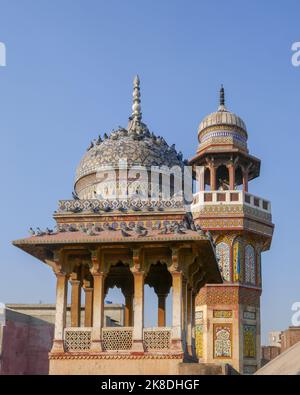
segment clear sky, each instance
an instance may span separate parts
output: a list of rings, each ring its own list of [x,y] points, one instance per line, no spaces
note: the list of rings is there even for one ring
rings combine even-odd
[[[1,171],[0,282],[0,302],[53,302],[55,294],[54,276],[46,266],[11,245],[11,240],[26,236],[30,226],[53,226],[52,213],[56,209],[58,200],[71,197],[75,169],[91,139],[121,125],[126,126],[131,110],[132,78],[137,72],[141,79],[143,117],[151,129],[191,157],[197,148],[197,126],[203,117],[216,109],[219,86],[223,82],[226,92],[227,106],[243,118],[249,130],[249,147],[252,154],[262,159],[261,177],[250,184],[250,192],[271,200],[276,228],[271,250],[263,255],[262,325],[264,340],[268,331],[283,329],[291,324],[291,304],[300,300],[299,224],[299,175],[300,135],[299,127],[300,67],[293,67],[291,61],[291,44],[300,40],[299,23],[300,1],[212,1],[172,0],[167,1],[101,0],[0,0],[0,40],[7,48],[7,67],[0,67],[0,122],[1,144],[0,167]]]

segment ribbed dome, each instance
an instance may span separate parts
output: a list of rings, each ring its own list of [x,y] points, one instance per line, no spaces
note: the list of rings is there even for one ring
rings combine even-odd
[[[198,133],[200,134],[202,131],[209,127],[223,125],[237,127],[244,130],[245,131],[247,131],[246,126],[244,122],[240,117],[226,109],[225,106],[220,106],[217,112],[214,112],[205,117],[200,124]]]

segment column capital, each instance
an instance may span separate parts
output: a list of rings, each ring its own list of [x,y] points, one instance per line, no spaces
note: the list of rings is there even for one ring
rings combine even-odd
[[[134,274],[139,273],[143,273],[144,275],[143,266],[143,255],[142,257],[143,249],[141,248],[134,248],[132,251],[132,267],[130,267],[131,272]]]

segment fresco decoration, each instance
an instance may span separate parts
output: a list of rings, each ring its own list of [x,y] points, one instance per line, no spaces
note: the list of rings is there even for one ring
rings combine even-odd
[[[222,275],[225,281],[229,281],[231,280],[230,259],[230,247],[227,243],[223,242],[219,242],[221,243],[218,243],[216,249],[216,253],[218,260],[219,267]]]
[[[232,328],[231,324],[214,324],[214,358],[231,358],[232,356]]]
[[[195,326],[195,334],[196,352],[198,358],[202,358],[203,356],[203,325],[200,324],[199,326],[199,324]]]
[[[253,246],[249,244],[245,247],[245,283],[246,283],[254,285],[256,284],[256,273],[255,264],[256,266],[255,257],[255,251]]]
[[[244,325],[244,331],[243,329],[244,335],[244,357],[247,358],[255,358],[256,356],[256,326],[254,325]]]

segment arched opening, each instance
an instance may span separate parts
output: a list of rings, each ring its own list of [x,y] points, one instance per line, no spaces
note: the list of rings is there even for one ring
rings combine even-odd
[[[240,166],[237,166],[235,170],[235,175],[236,189],[241,190],[242,190],[243,182],[243,172]]]
[[[204,190],[211,190],[210,181],[210,169],[208,168],[206,168],[204,174]]]
[[[168,296],[170,295],[170,291],[172,284],[172,277],[170,273],[167,268],[166,264],[159,262],[156,264],[152,264],[148,273],[145,280],[145,285],[147,285],[153,289],[151,293],[148,289],[149,296],[152,294],[151,298],[145,298],[146,303],[144,308],[145,313],[145,317],[152,316],[151,320],[147,318],[147,321],[152,322],[156,322],[156,326],[161,327],[165,327],[167,324],[167,318],[169,315],[167,312],[168,308],[170,305],[170,299],[167,301]],[[153,301],[155,301],[155,305],[157,306],[157,309],[153,309]],[[153,315],[152,311],[157,311],[156,318]],[[156,299],[154,296],[155,293]]]
[[[217,189],[220,190],[229,190],[229,173],[228,168],[224,165],[222,165],[217,168],[216,175]]]
[[[104,287],[104,291],[106,296],[106,301],[108,301],[112,304],[117,302],[123,304],[124,308],[122,309],[117,309],[119,314],[118,318],[120,326],[133,326],[133,306],[134,284],[133,275],[129,269],[129,265],[124,263],[120,261],[116,264],[111,266],[107,276],[105,279]],[[107,306],[107,313],[109,309],[109,306]],[[122,315],[121,316],[120,311],[122,311]]]

